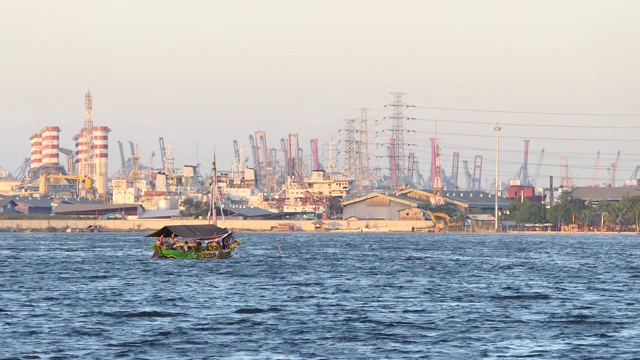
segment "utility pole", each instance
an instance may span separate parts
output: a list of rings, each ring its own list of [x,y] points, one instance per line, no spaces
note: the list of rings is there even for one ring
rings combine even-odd
[[[495,225],[495,232],[499,231],[498,203],[499,185],[500,184],[499,177],[499,134],[501,127],[500,128],[497,123],[494,128],[496,135],[496,166],[495,170],[496,174],[495,185],[495,195],[494,193],[495,201],[494,207]]]

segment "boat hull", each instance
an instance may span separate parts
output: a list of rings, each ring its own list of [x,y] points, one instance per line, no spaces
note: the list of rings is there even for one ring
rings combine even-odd
[[[230,258],[233,254],[234,250],[239,246],[240,240],[236,240],[225,249],[193,251],[185,251],[165,248],[161,247],[158,250],[157,244],[152,244],[151,247],[155,252],[157,249],[157,257],[159,258],[192,260],[215,259],[221,259]]]

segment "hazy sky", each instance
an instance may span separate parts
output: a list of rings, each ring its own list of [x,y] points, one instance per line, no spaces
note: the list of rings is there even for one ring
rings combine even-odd
[[[0,1],[0,116],[3,138],[0,148],[0,166],[13,172],[30,153],[29,136],[47,125],[61,126],[61,147],[73,148],[72,138],[84,124],[84,94],[89,88],[94,95],[94,124],[110,126],[110,175],[120,167],[117,141],[138,143],[142,162],[148,162],[152,151],[159,154],[158,137],[171,141],[177,165],[203,163],[203,172],[209,172],[214,145],[221,168],[230,168],[234,138],[248,148],[248,136],[258,130],[265,130],[269,147],[279,147],[281,139],[298,132],[301,146],[309,153],[309,139],[318,138],[326,155],[330,138],[340,147],[346,118],[359,117],[359,108],[370,108],[370,147],[374,161],[387,169],[386,147],[389,137],[391,92],[405,92],[404,102],[418,107],[407,110],[405,143],[412,144],[404,152],[415,151],[424,177],[429,175],[429,136],[440,138],[443,168],[450,174],[453,151],[472,165],[474,155],[484,155],[483,178],[491,182],[495,175],[495,122],[500,122],[501,178],[505,181],[514,176],[523,161],[523,139],[530,139],[529,173],[547,181],[549,175],[560,177],[560,156],[567,156],[572,176],[577,184],[593,183],[597,151],[602,152],[596,183],[608,182],[608,169],[620,150],[618,184],[626,180],[640,163],[640,102],[639,96],[640,76],[640,2],[632,0],[500,1],[237,1],[123,1],[13,1]],[[427,107],[516,111],[509,113],[438,110]],[[524,114],[520,112],[599,114],[630,114],[634,116]],[[542,148],[546,149],[541,166],[537,167]],[[157,154],[153,166],[161,165]]]

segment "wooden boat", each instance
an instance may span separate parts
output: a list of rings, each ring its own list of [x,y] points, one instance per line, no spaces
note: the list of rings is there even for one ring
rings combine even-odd
[[[158,239],[150,247],[155,251],[151,257],[181,259],[221,259],[231,257],[235,249],[240,245],[240,241],[234,238],[233,233],[227,229],[212,225],[168,225],[146,236]]]

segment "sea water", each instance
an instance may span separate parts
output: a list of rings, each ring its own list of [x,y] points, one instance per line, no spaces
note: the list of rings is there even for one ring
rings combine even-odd
[[[420,358],[464,359],[479,358],[638,358],[640,354],[640,237],[631,235],[475,234],[419,233],[326,233],[238,233],[241,244],[233,258],[222,260],[181,260],[151,259],[150,239],[142,233],[0,233],[0,358],[51,359],[79,358],[192,359],[387,359]]]

